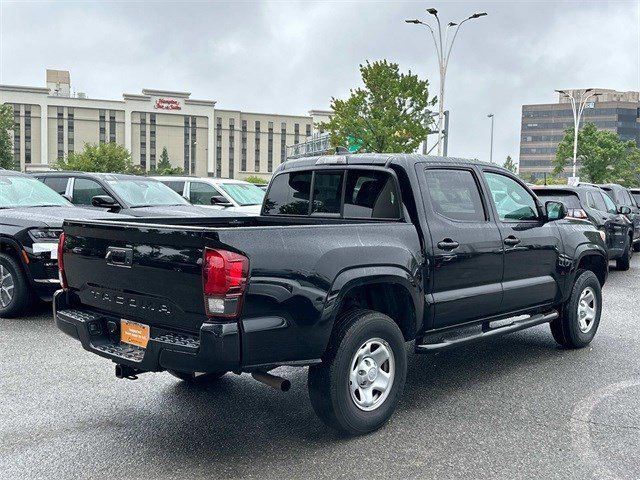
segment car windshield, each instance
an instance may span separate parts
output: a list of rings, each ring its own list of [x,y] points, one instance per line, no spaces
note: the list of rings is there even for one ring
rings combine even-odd
[[[551,201],[555,201],[562,202],[569,209],[578,209],[582,208],[579,199],[577,195],[573,193],[560,191],[551,191],[537,190],[537,189],[533,192],[544,202]]]
[[[636,203],[636,205],[640,206],[640,192],[632,192],[632,196],[634,199]]]
[[[47,186],[35,178],[7,175],[0,175],[0,208],[38,207],[71,206],[71,203]]]
[[[222,183],[218,185],[237,203],[242,206],[261,205],[265,195],[265,191],[254,185],[249,183]]]
[[[133,208],[137,207],[156,206],[185,205],[189,203],[186,200],[169,187],[158,181],[141,178],[140,179],[119,178],[106,180],[107,182],[114,191],[128,206]]]

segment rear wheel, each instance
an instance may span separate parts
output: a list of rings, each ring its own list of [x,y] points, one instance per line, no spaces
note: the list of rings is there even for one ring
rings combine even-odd
[[[30,287],[22,269],[14,257],[0,252],[0,317],[15,317],[23,314],[29,306],[31,295]]]
[[[339,317],[322,363],[309,368],[308,389],[312,405],[317,415],[329,426],[352,435],[364,434],[378,429],[390,418],[396,407],[403,389],[406,377],[407,361],[403,335],[396,323],[386,315],[374,311],[357,309],[349,312]]]
[[[197,374],[193,372],[184,372],[169,370],[168,373],[181,380],[189,384],[200,385],[214,382],[218,380],[228,372],[217,372]]]
[[[555,340],[561,345],[568,348],[582,348],[589,344],[596,334],[600,320],[602,305],[601,287],[597,277],[592,271],[580,270],[577,274],[569,300],[564,304],[559,318],[551,322],[551,331]]]

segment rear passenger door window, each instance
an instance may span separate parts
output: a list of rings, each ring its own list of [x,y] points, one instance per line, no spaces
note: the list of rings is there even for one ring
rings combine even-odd
[[[180,195],[183,196],[185,183],[184,181],[162,181],[162,183],[163,183],[170,188]]]
[[[476,180],[472,172],[467,170],[439,169],[428,169],[425,174],[428,190],[429,200],[434,211],[439,215],[453,221],[472,222],[485,221],[487,217],[484,208]]]
[[[97,182],[93,180],[84,178],[75,178],[73,188],[73,198],[72,203],[77,205],[92,206],[92,197],[100,195],[108,195],[104,188]]]
[[[341,207],[343,172],[316,172],[314,178],[312,214],[332,214],[339,215]]]
[[[347,170],[343,216],[347,218],[367,218],[396,219],[400,218],[400,200],[393,176],[386,172],[372,170]]]
[[[263,211],[264,215],[309,215],[309,207],[312,172],[296,172],[277,175],[271,182],[264,204]]]
[[[43,183],[61,195],[65,194],[69,178],[67,177],[46,177],[43,179]]]

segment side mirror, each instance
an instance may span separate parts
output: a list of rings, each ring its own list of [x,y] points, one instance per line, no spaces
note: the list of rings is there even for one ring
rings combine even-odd
[[[626,215],[631,214],[631,208],[627,206],[618,206],[618,210],[617,208],[619,214]]]
[[[211,197],[211,204],[217,206],[228,207],[232,206],[232,203],[227,200],[224,196],[220,195],[215,195]]]
[[[115,200],[114,198],[108,195],[99,195],[92,197],[91,202],[92,206],[100,208],[105,208],[109,209],[114,208],[119,208],[119,204]]]
[[[567,209],[564,203],[556,201],[547,201],[545,204],[546,216],[548,221],[561,220],[567,216]]]

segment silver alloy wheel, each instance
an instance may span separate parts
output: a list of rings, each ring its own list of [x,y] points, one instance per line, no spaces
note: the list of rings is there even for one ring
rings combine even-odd
[[[11,302],[13,298],[15,285],[13,277],[9,270],[0,264],[0,306],[6,308]]]
[[[590,287],[586,287],[581,293],[578,304],[578,310],[577,308],[579,327],[581,332],[588,333],[593,326],[596,318],[597,304],[596,296],[594,290]]]
[[[358,408],[364,411],[373,411],[384,403],[392,388],[395,374],[395,361],[393,351],[387,342],[379,338],[374,338],[367,341],[357,350],[352,359],[349,375],[349,387],[352,400]]]

